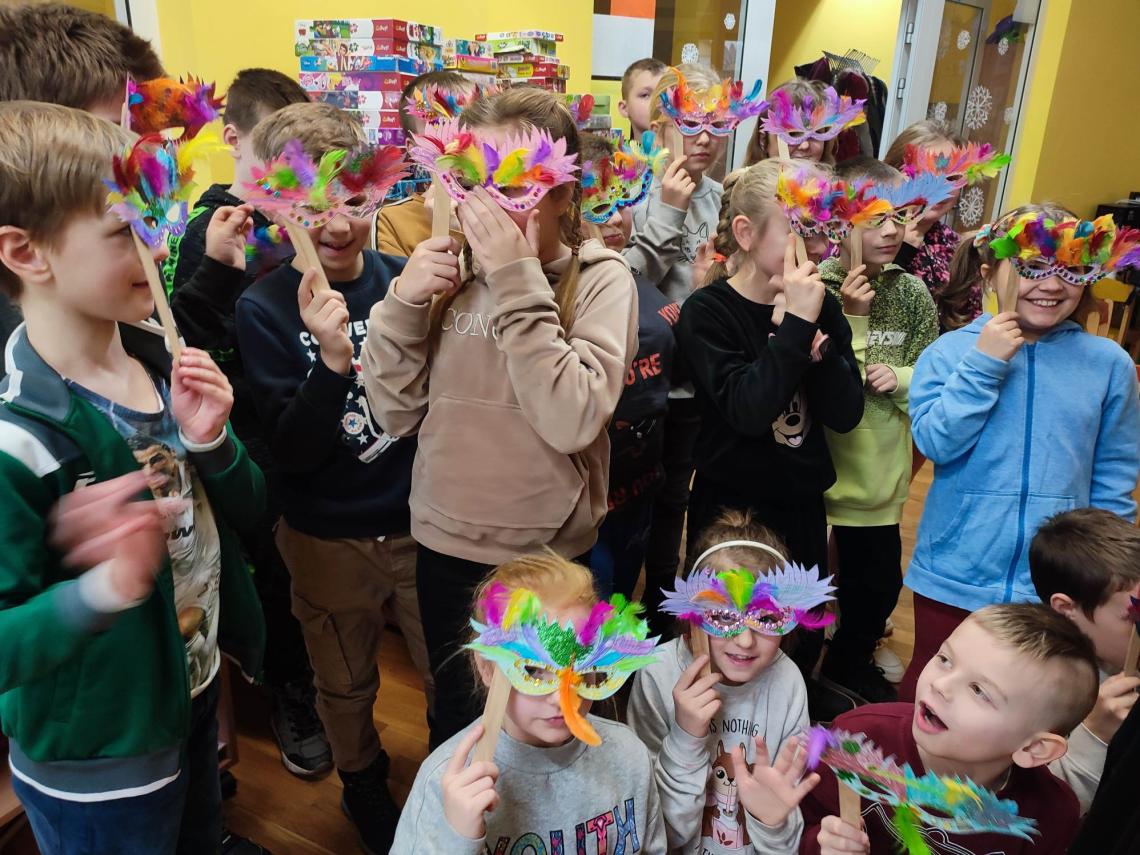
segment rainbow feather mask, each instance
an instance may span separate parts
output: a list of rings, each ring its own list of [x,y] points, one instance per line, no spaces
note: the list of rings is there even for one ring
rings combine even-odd
[[[499,91],[497,87],[476,85],[473,91],[467,93],[451,91],[435,84],[429,84],[422,88],[416,87],[405,100],[406,109],[412,114],[432,125],[457,119],[468,105],[477,98],[491,96]]]
[[[914,178],[921,174],[932,174],[946,179],[956,189],[995,177],[1011,160],[1010,155],[998,152],[988,143],[969,142],[965,147],[953,147],[949,153],[940,153],[934,150],[911,146],[906,147],[902,170],[907,176]]]
[[[671,71],[676,75],[678,82],[661,93],[660,100],[662,110],[674,123],[682,134],[689,136],[697,136],[704,132],[717,136],[729,136],[742,121],[760,114],[768,103],[761,98],[762,80],[757,80],[749,93],[745,95],[743,82],[728,79],[705,90],[697,90],[689,86],[683,74],[675,68]]]
[[[867,200],[878,200],[889,206],[889,211],[879,206],[876,210],[866,209],[862,215],[863,222],[854,224],[873,229],[881,227],[888,218],[900,226],[904,226],[918,219],[927,210],[950,198],[955,188],[946,178],[930,173],[921,173],[912,178],[907,178],[900,182],[872,182],[865,191]]]
[[[193,139],[204,126],[220,117],[224,100],[214,97],[215,83],[206,84],[191,76],[183,80],[160,78],[139,82],[128,78],[127,89],[128,128],[143,136],[166,132],[175,128],[182,128],[181,140]]]
[[[322,227],[339,214],[354,218],[367,218],[378,210],[391,187],[407,174],[409,167],[401,150],[394,146],[366,146],[352,152],[337,150],[326,152],[317,163],[307,155],[299,140],[289,140],[280,156],[252,170],[254,181],[244,184],[248,200],[262,210],[279,214],[294,223],[308,229]]]
[[[844,235],[843,224],[837,214],[837,206],[846,199],[846,186],[842,180],[831,180],[804,169],[793,170],[783,169],[778,176],[776,194],[777,201],[788,218],[792,229],[804,239],[822,235],[835,242],[841,241]]]
[[[595,603],[587,619],[576,626],[572,621],[561,624],[547,616],[536,593],[524,588],[509,590],[499,582],[491,584],[479,603],[486,622],[470,621],[478,637],[466,646],[498,666],[516,690],[526,695],[543,696],[558,692],[564,720],[573,735],[589,745],[600,745],[601,739],[580,711],[581,699],[596,701],[612,696],[636,670],[654,661],[657,638],[648,639],[648,624],[638,616],[642,607],[617,594],[606,603]]]
[[[188,220],[189,204],[195,186],[193,181],[195,161],[215,151],[223,150],[227,147],[213,134],[203,134],[180,144],[164,139],[157,133],[139,139],[120,156],[114,157],[112,163],[113,178],[104,182],[108,189],[108,207],[132,228],[148,247],[157,248],[166,243],[169,237],[183,235]]]
[[[512,134],[501,140],[491,139],[469,129],[461,128],[458,121],[451,121],[428,129],[423,135],[413,135],[414,144],[410,152],[412,159],[437,178],[452,198],[459,202],[466,201],[468,190],[482,186],[504,210],[520,212],[533,209],[552,188],[577,181],[577,154],[567,154],[565,139],[553,139],[548,131],[532,128],[527,134]]]
[[[686,579],[678,579],[674,590],[661,589],[665,595],[660,611],[699,626],[710,635],[721,638],[732,638],[748,629],[770,636],[783,636],[799,625],[815,629],[829,624],[833,618],[829,615],[816,615],[811,612],[833,598],[831,577],[821,578],[817,567],[807,570],[795,563],[787,564],[760,577],[745,569],[718,571],[708,568],[696,570]]]
[[[787,91],[778,91],[773,94],[762,128],[765,132],[774,134],[791,146],[810,140],[828,141],[839,135],[843,130],[864,123],[866,119],[863,109],[865,99],[854,100],[847,96],[839,96],[835,89],[830,86],[826,88],[822,101],[810,96],[803,99],[802,105],[798,105]]]
[[[611,156],[596,161],[584,163],[581,176],[582,190],[582,216],[589,222],[600,224],[607,222],[617,209],[639,204],[650,191],[654,174],[659,172],[667,157],[667,151],[655,147],[655,134],[646,131],[640,143],[622,144]]]
[[[989,245],[997,260],[1009,259],[1023,278],[1037,280],[1055,275],[1070,284],[1081,286],[1092,284],[1110,274],[1128,268],[1140,268],[1140,230],[1125,227],[1118,229],[1111,215],[1104,215],[1092,221],[1074,220],[1058,222],[1040,212],[1024,214],[1016,219],[1004,234],[990,240]]]
[[[997,833],[1031,840],[1036,831],[1035,820],[1019,816],[1017,802],[999,799],[995,793],[967,779],[933,774],[916,775],[908,764],[900,765],[863,734],[815,726],[808,731],[808,769],[815,769],[822,763],[832,769],[839,782],[857,792],[861,797],[894,808],[892,823],[905,851],[911,855],[931,855],[920,828],[929,826],[950,834]]]

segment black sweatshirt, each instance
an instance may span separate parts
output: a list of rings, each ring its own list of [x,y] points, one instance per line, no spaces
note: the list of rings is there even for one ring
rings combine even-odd
[[[838,432],[852,431],[862,417],[864,399],[860,372],[851,345],[851,332],[837,300],[825,295],[818,326],[787,312],[779,328],[772,323],[773,307],[744,298],[723,279],[693,293],[683,305],[677,331],[681,352],[691,371],[702,421],[694,456],[696,470],[703,476],[746,493],[751,489],[768,500],[779,493],[818,497],[835,482],[835,472],[820,424]],[[812,364],[810,354],[817,327],[830,336],[830,346],[821,362]]]
[[[385,296],[390,281],[402,271],[406,259],[364,251],[364,272],[358,280],[331,284],[346,297],[354,355],[351,375],[338,375],[326,367],[319,355],[319,346],[301,321],[297,295],[302,275],[287,262],[249,287],[236,302],[236,328],[249,386],[277,472],[275,482],[286,521],[296,530],[321,538],[365,538],[409,531],[408,499],[416,440],[394,438],[377,426],[369,411],[359,360],[371,308]]]

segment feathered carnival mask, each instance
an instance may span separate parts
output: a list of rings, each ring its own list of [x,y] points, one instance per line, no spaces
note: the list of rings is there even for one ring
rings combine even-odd
[[[830,179],[803,169],[789,170],[784,168],[778,176],[776,193],[777,201],[787,217],[794,232],[805,239],[822,235],[834,242],[840,242],[846,234],[843,221],[839,219],[837,206],[846,199],[847,188],[843,181]]]
[[[821,578],[817,567],[807,571],[800,565],[788,562],[771,547],[752,541],[726,541],[708,550],[694,562],[694,570],[687,579],[678,579],[674,591],[662,589],[665,595],[661,611],[698,626],[710,635],[721,638],[732,638],[749,629],[770,636],[784,636],[799,625],[814,629],[827,625],[834,619],[829,615],[816,615],[811,612],[833,598],[831,577]],[[700,565],[712,552],[731,547],[747,547],[770,553],[783,565],[760,577],[746,568],[718,571]]]
[[[1119,270],[1140,267],[1140,230],[1125,227],[1118,229],[1111,215],[1104,215],[1092,221],[1080,220],[1056,221],[1041,212],[1020,215],[1002,236],[993,238],[989,228],[984,229],[984,237],[997,260],[1010,259],[1021,278],[1037,280],[1055,275],[1070,284],[1082,286],[1091,284]]]
[[[429,125],[433,125],[457,119],[465,108],[477,98],[491,96],[500,91],[494,86],[475,86],[471,92],[457,92],[446,89],[435,84],[429,84],[422,88],[416,87],[405,100],[406,109],[413,115],[426,121]]]
[[[729,136],[743,120],[759,115],[767,104],[761,97],[762,81],[757,80],[749,94],[745,95],[743,81],[726,80],[705,90],[697,90],[689,86],[683,74],[676,69],[671,69],[677,78],[677,83],[660,93],[661,109],[674,123],[682,134],[689,136],[697,136],[706,131],[715,136]]]
[[[582,95],[567,96],[567,106],[570,111],[579,130],[583,130],[593,112],[596,102],[596,98],[591,94],[587,93]]]
[[[821,101],[810,95],[805,98],[800,106],[787,91],[776,91],[767,105],[768,111],[762,125],[762,129],[781,138],[790,146],[798,145],[807,140],[829,141],[839,135],[845,129],[864,123],[866,119],[863,110],[865,99],[853,100],[847,96],[839,96],[835,89],[828,86]]]
[[[918,777],[907,763],[900,766],[894,758],[887,756],[863,734],[816,726],[808,732],[808,769],[816,769],[821,763],[832,769],[838,780],[864,798],[893,808],[892,824],[905,851],[911,855],[931,855],[922,832],[923,827],[936,828],[950,834],[997,833],[1031,840],[1036,831],[1035,820],[1019,816],[1017,802],[999,799],[996,794],[968,779],[937,775],[931,772]]]
[[[338,214],[353,218],[368,218],[380,208],[389,191],[410,170],[401,149],[395,146],[366,146],[352,152],[337,150],[326,152],[317,164],[308,156],[299,140],[289,140],[280,156],[253,170],[253,181],[244,185],[248,201],[263,210],[279,214],[303,228],[315,228],[325,225]]]
[[[218,138],[208,133],[178,144],[164,139],[157,133],[140,138],[120,156],[113,157],[113,179],[104,182],[108,188],[108,207],[130,226],[143,242],[152,249],[163,246],[170,237],[176,237],[184,233],[188,217],[188,204],[193,195],[193,163],[208,154],[225,148]]]
[[[457,120],[429,128],[423,135],[414,135],[414,144],[410,152],[411,158],[438,179],[453,199],[463,203],[469,190],[481,186],[506,210],[520,212],[533,209],[552,188],[576,181],[578,154],[568,154],[565,139],[553,139],[548,131],[532,128],[524,134],[513,134],[501,140],[487,138],[470,129],[462,128]]]
[[[648,639],[648,623],[639,617],[641,606],[615,594],[608,603],[595,603],[587,619],[578,625],[568,620],[562,625],[545,614],[537,594],[525,588],[509,589],[497,582],[490,585],[479,603],[485,622],[470,621],[478,637],[466,646],[498,666],[516,690],[526,695],[543,696],[558,692],[563,716],[571,734],[589,745],[599,745],[602,740],[580,712],[581,699],[596,701],[613,696],[633,672],[653,661],[657,638]]]
[[[918,219],[927,210],[950,198],[954,189],[953,185],[943,177],[928,173],[921,173],[912,178],[907,178],[899,182],[871,182],[866,191],[866,199],[884,201],[890,209],[869,209],[864,212],[863,222],[855,224],[873,229],[880,228],[889,218],[901,227]]]
[[[182,128],[181,140],[193,139],[203,127],[220,117],[224,100],[214,97],[215,83],[206,84],[190,76],[185,81],[166,78],[158,78],[141,82],[128,79],[127,88],[128,128],[143,136],[164,132],[174,128]]]
[[[644,132],[640,142],[623,143],[611,156],[584,163],[582,169],[582,216],[589,222],[600,224],[607,222],[617,209],[640,204],[651,188],[654,175],[659,172],[668,155],[668,151],[657,147],[654,132]]]
[[[905,151],[902,172],[912,178],[922,174],[930,174],[942,177],[956,189],[994,177],[1011,161],[1010,155],[998,152],[988,143],[969,142],[965,147],[953,147],[949,153],[941,153],[934,150],[908,145]]]

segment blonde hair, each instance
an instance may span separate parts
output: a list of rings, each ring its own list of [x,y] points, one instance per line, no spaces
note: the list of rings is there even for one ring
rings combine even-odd
[[[727,509],[700,533],[694,546],[694,560],[718,544],[734,541],[751,541],[769,546],[787,559],[787,548],[779,536],[770,529],[754,520],[751,511]],[[726,571],[744,567],[757,575],[777,569],[777,559],[768,551],[760,548],[740,545],[718,549],[701,562],[702,566],[711,568],[717,571]],[[693,566],[690,570],[701,569]]]
[[[481,622],[486,618],[480,606],[486,591],[496,582],[511,591],[522,588],[534,591],[546,610],[561,610],[576,606],[592,607],[599,599],[591,572],[581,565],[564,558],[548,548],[539,552],[518,556],[496,567],[481,583],[476,590],[472,610],[473,617]]]
[[[731,226],[736,217],[743,216],[752,222],[757,230],[762,230],[773,215],[783,215],[776,201],[777,182],[782,169],[801,170],[827,175],[831,172],[825,166],[806,161],[769,158],[753,165],[736,170],[724,179],[719,218],[714,239],[714,249],[723,260],[715,258],[707,273],[703,286],[731,275],[730,260],[741,249]]]
[[[665,69],[654,90],[650,102],[650,122],[655,125],[662,122],[672,121],[663,111],[660,96],[678,83],[677,71],[683,75],[688,86],[697,91],[703,91],[719,84],[723,81],[712,68],[705,64],[686,63]]]
[[[813,99],[817,104],[823,98],[826,87],[824,83],[797,77],[782,84],[769,93],[769,99],[778,92],[784,92],[790,95],[792,102],[800,108],[808,98]],[[764,110],[757,118],[756,126],[747,152],[746,163],[751,166],[769,158],[769,140],[767,132],[762,128],[768,110]],[[836,138],[824,142],[820,163],[834,165],[835,159]]]
[[[969,615],[965,621],[975,623],[996,640],[1031,660],[1054,669],[1051,703],[1045,711],[1048,731],[1066,736],[1087,716],[1096,702],[1099,684],[1097,660],[1092,642],[1067,618],[1041,604],[1020,603],[987,606]]]
[[[565,139],[567,154],[579,154],[579,135],[574,119],[564,101],[550,92],[534,87],[514,87],[495,95],[477,99],[463,110],[462,123],[471,128],[507,127],[546,130],[555,139]],[[571,261],[554,289],[560,323],[565,331],[572,322],[580,269],[579,252],[582,242],[580,206],[581,200],[581,184],[575,180],[571,190],[571,203],[560,219],[561,241],[571,249]],[[433,329],[437,328],[444,313],[456,295],[474,279],[473,256],[470,243],[465,243],[462,258],[466,276],[462,286],[449,298],[434,301],[431,312]]]
[[[110,176],[113,156],[122,154],[136,136],[132,133],[78,109],[31,101],[0,102],[0,225],[17,227],[26,231],[31,239],[51,248],[71,218],[85,212],[99,217],[106,211],[107,188],[102,182]],[[17,299],[22,285],[13,272],[0,264],[0,290]]]
[[[305,102],[290,104],[265,117],[254,128],[251,138],[252,148],[259,159],[268,160],[280,155],[289,141],[299,139],[307,155],[316,160],[329,151],[340,149],[350,150],[368,142],[361,122],[351,114],[330,104]]]
[[[902,130],[892,143],[883,158],[883,162],[899,170],[904,163],[907,146],[913,146],[922,149],[947,144],[960,148],[966,144],[965,138],[940,121],[928,119],[913,124]]]

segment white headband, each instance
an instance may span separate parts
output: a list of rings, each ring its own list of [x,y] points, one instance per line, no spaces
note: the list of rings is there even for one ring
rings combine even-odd
[[[701,554],[693,563],[692,570],[698,570],[703,561],[716,552],[723,549],[735,547],[743,547],[754,548],[766,552],[775,558],[783,565],[787,565],[787,559],[772,547],[766,544],[749,540],[731,540],[714,545]]]

